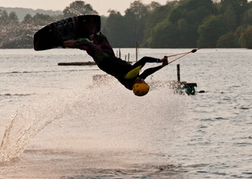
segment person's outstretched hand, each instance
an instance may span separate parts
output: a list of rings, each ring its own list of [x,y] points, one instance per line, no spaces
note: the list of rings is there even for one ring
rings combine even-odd
[[[168,58],[169,57],[165,56],[161,59],[160,59],[162,62],[162,66],[164,66],[168,65]]]

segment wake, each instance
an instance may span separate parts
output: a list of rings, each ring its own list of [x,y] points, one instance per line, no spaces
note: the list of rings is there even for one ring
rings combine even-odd
[[[106,77],[100,76],[95,76],[93,86],[79,86],[74,87],[70,90],[66,89],[49,94],[32,97],[22,106],[17,111],[10,119],[2,140],[0,150],[1,162],[6,162],[20,158],[22,154],[31,141],[39,132],[52,123],[69,123],[74,122],[81,128],[77,133],[81,136],[93,136],[93,145],[102,150],[108,149],[108,146],[114,145],[119,148],[129,147],[130,146],[137,150],[145,149],[157,151],[158,150],[164,150],[164,146],[168,144],[174,136],[179,133],[185,125],[188,107],[188,96],[174,95],[167,82],[155,82],[156,88],[152,88],[149,94],[145,97],[135,97],[132,92],[124,89],[118,82]],[[70,131],[73,130],[68,126]]]

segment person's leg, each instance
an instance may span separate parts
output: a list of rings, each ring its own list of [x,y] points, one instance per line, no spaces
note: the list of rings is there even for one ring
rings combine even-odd
[[[109,57],[109,55],[103,51],[100,47],[91,42],[89,39],[85,38],[83,39],[79,39],[76,43],[75,41],[74,47],[76,48],[80,48],[86,50],[90,56],[92,56],[96,63],[98,64],[104,59],[108,57]],[[83,47],[84,45],[84,49]]]

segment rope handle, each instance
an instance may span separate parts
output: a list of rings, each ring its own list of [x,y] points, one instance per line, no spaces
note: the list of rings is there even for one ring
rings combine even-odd
[[[252,31],[252,29],[250,29],[246,31],[240,33],[227,38],[223,39],[207,45],[196,49],[194,49],[188,52],[178,53],[180,54],[175,54],[167,56],[164,56],[168,58],[169,57],[177,56],[181,55],[183,55],[173,60],[168,63],[169,64],[189,54],[190,53],[194,53],[201,49],[206,48],[215,44],[225,41],[240,35],[247,33]]]
[[[167,63],[169,64],[187,55],[190,53],[194,53],[198,50],[196,49],[194,49],[188,52],[185,52],[177,54],[166,56],[164,57],[168,57],[166,58],[180,55],[183,55]]]

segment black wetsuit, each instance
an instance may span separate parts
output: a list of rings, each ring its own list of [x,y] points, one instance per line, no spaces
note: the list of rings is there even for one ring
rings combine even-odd
[[[160,59],[149,57],[144,57],[137,62],[133,65],[119,58],[113,57],[107,57],[98,65],[100,69],[101,69],[107,73],[115,77],[119,80],[119,82],[123,84],[127,89],[132,90],[132,88],[134,84],[136,79],[139,78],[144,79],[148,76],[152,74],[158,70],[162,68],[162,66],[146,69],[143,73],[139,74],[133,78],[129,79],[125,79],[125,76],[128,72],[141,65],[141,69],[145,64],[147,62],[160,62]]]
[[[137,78],[145,79],[148,76],[152,74],[163,67],[162,65],[155,67],[147,69],[141,74],[139,74],[129,79],[125,79],[125,75],[132,70],[141,65],[141,69],[147,62],[154,63],[161,63],[160,59],[149,57],[144,57],[137,62],[133,65],[119,58],[115,57],[113,50],[109,43],[104,35],[100,34],[94,38],[94,42],[89,41],[91,40],[85,39],[79,39],[74,45],[75,48],[80,48],[78,49],[86,50],[89,55],[92,56],[95,61],[100,69],[113,76],[118,79],[120,83],[124,85],[127,89],[132,90],[132,88]]]

